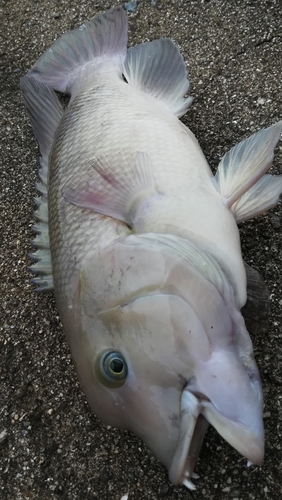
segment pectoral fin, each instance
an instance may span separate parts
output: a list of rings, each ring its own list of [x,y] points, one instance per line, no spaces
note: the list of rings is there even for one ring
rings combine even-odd
[[[121,150],[114,155],[108,156],[107,155],[92,159],[86,168],[85,175],[80,174],[80,178],[74,177],[63,189],[63,196],[70,202],[81,207],[89,209],[97,213],[105,215],[125,222],[130,226],[134,226],[134,217],[139,205],[145,200],[150,197],[158,194],[155,188],[155,184],[150,157],[145,152],[137,152],[135,156]]]
[[[267,332],[270,306],[269,291],[264,281],[259,272],[254,269],[245,263],[244,262],[247,278],[247,301],[241,311],[242,315],[243,315],[248,332],[252,335],[265,333]]]

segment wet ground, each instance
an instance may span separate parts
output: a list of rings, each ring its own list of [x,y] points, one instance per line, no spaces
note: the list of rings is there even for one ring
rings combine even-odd
[[[1,2],[4,15],[4,29],[1,35],[1,106],[3,113],[1,164],[1,294],[0,339],[1,343],[0,444],[0,497],[6,500],[48,499],[85,500],[99,499],[124,500],[183,499],[253,500],[282,498],[282,436],[282,344],[281,333],[282,285],[281,276],[282,254],[282,202],[268,214],[240,226],[244,259],[261,272],[269,287],[271,300],[271,316],[267,333],[257,333],[253,338],[257,362],[261,373],[265,398],[266,455],[263,466],[247,468],[244,460],[212,430],[208,432],[197,467],[200,476],[196,492],[191,493],[183,487],[174,487],[169,483],[166,471],[139,440],[130,433],[105,427],[90,411],[77,379],[57,313],[53,294],[39,296],[33,293],[28,272],[33,206],[38,158],[38,150],[20,98],[19,79],[57,36],[118,2],[81,0],[46,1],[42,0],[12,0]],[[194,103],[184,120],[196,135],[212,167],[216,167],[222,155],[233,145],[252,133],[281,119],[282,14],[278,1],[158,1],[142,0],[129,16],[131,45],[163,36],[172,37],[180,47],[188,66]],[[275,155],[273,172],[282,173],[282,141]]]

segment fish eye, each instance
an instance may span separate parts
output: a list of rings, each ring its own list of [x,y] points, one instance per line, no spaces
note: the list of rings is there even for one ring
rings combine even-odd
[[[112,350],[104,351],[99,355],[94,367],[95,373],[99,381],[104,385],[111,388],[116,388],[120,387],[124,384],[127,377],[128,371],[127,364],[123,356],[120,352]]]

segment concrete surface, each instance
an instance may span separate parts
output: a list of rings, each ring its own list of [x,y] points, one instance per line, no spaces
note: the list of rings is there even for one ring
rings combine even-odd
[[[97,13],[120,2],[80,0],[11,0],[2,2],[4,28],[1,34],[1,106],[3,113],[1,163],[1,294],[0,339],[1,343],[0,444],[0,497],[4,500],[51,499],[82,500],[103,499],[120,500],[187,499],[253,500],[282,498],[282,454],[281,450],[282,396],[282,357],[281,324],[282,287],[281,280],[282,202],[268,214],[241,226],[243,253],[247,262],[259,270],[267,282],[271,295],[271,315],[268,332],[253,337],[257,362],[261,373],[265,397],[266,456],[262,467],[247,468],[244,460],[212,430],[208,431],[197,468],[200,477],[196,492],[190,493],[183,487],[173,487],[169,482],[165,470],[138,439],[129,433],[106,427],[91,414],[77,380],[56,309],[53,294],[39,296],[33,293],[27,268],[32,232],[36,174],[38,162],[38,149],[22,104],[19,91],[19,79],[58,35],[80,24]],[[219,0],[209,1],[140,0],[134,12],[129,14],[131,44],[166,35],[178,43],[188,65],[194,102],[184,120],[197,136],[211,166],[215,168],[224,152],[250,134],[281,119],[282,15],[278,0],[234,1]],[[275,157],[273,172],[282,173],[282,141]]]

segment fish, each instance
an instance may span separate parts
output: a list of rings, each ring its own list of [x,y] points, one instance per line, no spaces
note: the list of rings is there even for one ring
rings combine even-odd
[[[212,425],[223,438],[252,464],[262,464],[264,453],[263,394],[251,340],[242,311],[251,300],[259,309],[268,305],[268,296],[257,272],[245,264],[242,257],[238,224],[270,209],[277,203],[282,192],[282,175],[268,174],[282,129],[282,121],[259,131],[236,145],[224,155],[214,175],[211,170],[195,136],[180,120],[192,103],[186,64],[177,46],[167,37],[127,48],[128,28],[127,14],[118,6],[95,17],[58,39],[37,61],[21,82],[21,93],[40,151],[40,162],[35,232],[32,272],[37,292],[48,292],[54,290],[58,309],[80,382],[91,408],[99,418],[109,425],[130,430],[140,437],[167,469],[171,483],[194,489],[195,468],[208,426]],[[62,101],[57,93],[68,95],[68,102]]]

